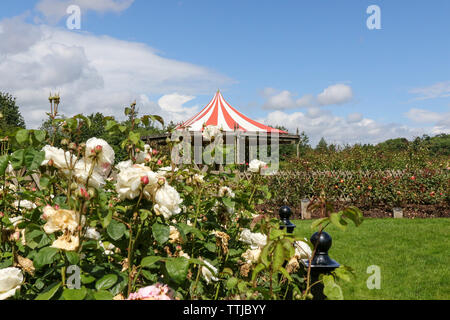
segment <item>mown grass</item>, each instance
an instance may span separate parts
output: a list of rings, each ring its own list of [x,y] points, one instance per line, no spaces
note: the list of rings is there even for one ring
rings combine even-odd
[[[358,300],[450,300],[450,218],[437,219],[366,219],[360,227],[349,226],[345,232],[341,231],[332,225],[325,230],[333,237],[333,245],[329,252],[330,256],[341,264],[352,267],[356,273],[356,278],[350,283],[341,282],[345,299]],[[367,286],[367,279],[372,275],[367,273],[367,268],[372,265],[380,266],[381,272],[381,288],[369,290]],[[297,226],[295,233],[309,238],[313,232],[310,228],[311,221],[298,221],[293,221]]]

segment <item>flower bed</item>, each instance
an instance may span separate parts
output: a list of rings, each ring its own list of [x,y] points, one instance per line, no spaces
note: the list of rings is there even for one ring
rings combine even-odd
[[[257,161],[250,163],[251,180],[240,181],[225,173],[217,175],[196,171],[191,166],[175,167],[166,155],[145,145],[132,127],[139,121],[160,120],[157,116],[145,116],[124,125],[109,119],[105,126],[112,135],[118,130],[128,136],[121,144],[128,154],[128,160],[116,163],[113,149],[102,139],[92,138],[85,142],[79,139],[80,126],[89,126],[89,120],[81,115],[63,121],[53,118],[53,134],[32,130],[19,130],[14,137],[15,153],[0,156],[0,175],[2,182],[0,209],[1,250],[0,255],[0,299],[131,300],[207,299],[311,299],[311,269],[303,266],[300,259],[312,259],[315,249],[307,239],[309,234],[300,238],[280,229],[280,220],[257,214],[254,206],[270,200],[271,194],[264,178],[260,173],[266,164]],[[321,219],[312,226],[321,232],[330,222],[344,229],[348,219],[359,225],[362,221],[361,212],[355,208],[348,208],[334,214],[327,205],[327,218]],[[331,299],[342,299],[342,292],[336,281],[350,279],[351,269],[342,266],[324,279],[325,293]],[[52,147],[55,130],[65,137],[61,142],[61,148]],[[176,142],[169,142],[170,149]]]

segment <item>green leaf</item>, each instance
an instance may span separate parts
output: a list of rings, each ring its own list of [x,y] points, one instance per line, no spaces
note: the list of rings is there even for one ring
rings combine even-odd
[[[44,189],[48,188],[49,184],[50,184],[50,180],[49,178],[45,176],[41,176],[39,183],[42,189]]]
[[[95,287],[98,290],[106,290],[111,288],[117,282],[118,278],[118,276],[114,274],[108,274],[103,277],[96,282]]]
[[[285,250],[282,243],[281,242],[277,242],[273,255],[273,260],[272,264],[273,268],[274,271],[278,271],[281,266],[282,266],[284,261],[285,261],[285,254],[284,256]]]
[[[152,233],[155,239],[158,243],[163,244],[168,241],[170,234],[170,228],[168,225],[158,224],[160,223],[155,223],[152,227]]]
[[[202,232],[198,229],[187,225],[188,224],[180,223],[176,226],[179,228],[182,230],[183,230],[184,234],[186,235],[190,233],[194,234],[195,236],[201,240],[204,240],[204,236]]]
[[[34,136],[36,140],[40,143],[41,143],[45,140],[46,136],[46,132],[42,130],[35,130],[34,132]]]
[[[164,126],[164,121],[162,117],[157,115],[150,115],[148,116],[151,120],[159,122],[159,123],[163,125],[161,126]]]
[[[341,218],[341,214],[339,213],[332,213],[330,216],[330,222],[341,230],[344,231],[345,231],[347,226],[344,224]]]
[[[45,247],[38,252],[33,262],[35,267],[39,269],[40,268],[46,265],[50,265],[51,264],[55,261],[55,257],[58,253],[58,249],[50,247]]]
[[[332,275],[325,275],[323,278],[324,289],[323,292],[327,297],[330,300],[342,300],[344,299],[341,287],[335,283],[334,278]]]
[[[0,157],[0,176],[2,176],[4,175],[9,163],[9,155],[4,155]]]
[[[114,297],[113,296],[109,291],[104,290],[100,290],[96,292],[95,291],[94,296],[95,300],[101,300],[105,301],[106,300],[113,300]]]
[[[117,125],[116,121],[112,120],[107,120],[105,128],[106,131],[109,131]]]
[[[285,235],[285,231],[273,228],[273,230],[272,228],[270,234],[270,238],[271,240],[275,240],[279,238],[280,238]]]
[[[78,253],[74,252],[65,252],[68,262],[72,265],[77,265],[79,263],[80,259]]]
[[[84,300],[87,294],[87,289],[83,287],[84,288],[78,289],[64,289],[62,296],[65,300],[76,301]]]
[[[24,163],[27,168],[28,169],[32,171],[39,169],[42,163],[45,159],[45,152],[36,151],[34,150],[29,149],[25,151],[24,159]]]
[[[189,266],[189,260],[183,257],[179,257],[179,258],[172,259],[168,259],[166,262],[165,266],[169,276],[171,280],[172,280],[179,284],[186,280]]]
[[[90,275],[86,275],[82,274],[81,277],[81,282],[84,284],[88,284],[93,283],[96,279],[96,278]]]
[[[233,277],[229,278],[226,282],[226,288],[229,290],[233,289],[238,283],[238,279],[236,277]]]
[[[252,281],[254,281],[259,273],[267,267],[262,263],[259,263],[254,269],[252,275]]]
[[[288,279],[289,282],[292,282],[293,280],[291,276],[284,267],[280,267],[278,270],[283,274],[286,279]]]
[[[351,282],[352,277],[354,276],[350,267],[342,266],[340,266],[340,267],[334,270],[334,273],[338,278],[343,280],[347,282]]]
[[[141,136],[140,138],[140,133],[134,132],[130,132],[128,137],[131,142],[133,142],[133,144],[138,144],[140,140]]]
[[[49,300],[54,296],[61,286],[61,283],[59,282],[54,284],[51,286],[44,292],[38,295],[35,299],[36,300]]]
[[[354,222],[354,223],[357,227],[362,224],[363,220],[363,214],[358,208],[354,207],[349,207],[343,211],[343,216],[348,218],[349,219]]]
[[[29,131],[25,129],[18,130],[15,136],[17,142],[21,145],[25,143],[28,140],[29,136]]]
[[[226,207],[227,206],[229,208],[233,209],[235,206],[235,202],[230,199],[232,198],[224,197],[222,200]]]
[[[269,250],[271,249],[273,242],[274,241],[270,241],[262,250],[261,255],[261,261],[267,268],[270,264],[269,259]]]
[[[15,151],[10,157],[10,159],[13,169],[16,170],[21,169],[23,166],[24,162],[24,158],[25,150],[23,149]]]
[[[122,223],[119,222],[115,220],[112,220],[109,224],[107,228],[107,232],[110,237],[114,240],[116,241],[122,238],[126,230],[126,226]]]
[[[142,266],[140,267],[148,267],[165,258],[157,256],[149,256],[144,258],[143,258],[140,265]]]
[[[329,218],[327,217],[325,218],[321,218],[313,221],[311,225],[311,229],[315,229],[320,225],[327,221],[329,221]]]

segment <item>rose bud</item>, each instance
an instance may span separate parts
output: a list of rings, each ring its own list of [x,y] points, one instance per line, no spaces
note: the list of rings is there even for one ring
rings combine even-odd
[[[158,184],[161,186],[163,186],[164,185],[166,181],[165,178],[159,178],[158,180]]]
[[[48,162],[48,166],[52,167],[54,164],[54,162],[51,158]]]
[[[140,178],[142,184],[144,185],[148,185],[149,184],[149,180],[148,176],[143,176],[142,178],[141,176],[141,180]]]
[[[77,150],[77,144],[72,142],[73,143],[70,143],[68,147],[69,147],[69,149],[73,151]]]
[[[95,148],[95,152],[98,153],[102,152],[103,147],[101,145],[97,145]]]

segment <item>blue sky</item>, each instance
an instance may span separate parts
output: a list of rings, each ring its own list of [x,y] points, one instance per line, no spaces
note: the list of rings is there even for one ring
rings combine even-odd
[[[261,0],[196,1],[100,0],[94,5],[85,0],[57,0],[25,1],[0,1],[0,39],[6,37],[0,47],[0,89],[12,92],[25,107],[27,125],[37,126],[45,115],[43,102],[48,95],[48,90],[62,90],[65,114],[74,114],[81,110],[86,113],[97,111],[118,115],[126,100],[137,99],[143,113],[161,113],[167,120],[182,121],[206,105],[219,87],[228,101],[245,114],[272,125],[284,125],[293,133],[297,127],[311,136],[313,143],[324,136],[327,140],[338,143],[377,142],[387,138],[450,132],[450,43],[447,39],[450,29],[450,2],[445,0],[427,1],[273,1]],[[69,30],[65,27],[68,16],[63,9],[70,4],[78,4],[82,10],[80,30]],[[381,30],[368,30],[366,22],[370,15],[366,12],[368,5],[378,5],[381,11]],[[27,73],[24,62],[45,67],[46,77]],[[11,85],[10,77],[26,78]],[[7,44],[20,47],[16,50],[5,50]],[[62,69],[67,77],[56,76]],[[24,36],[23,45],[16,38]],[[55,44],[64,46],[55,50]],[[104,93],[104,99],[97,98]]]

